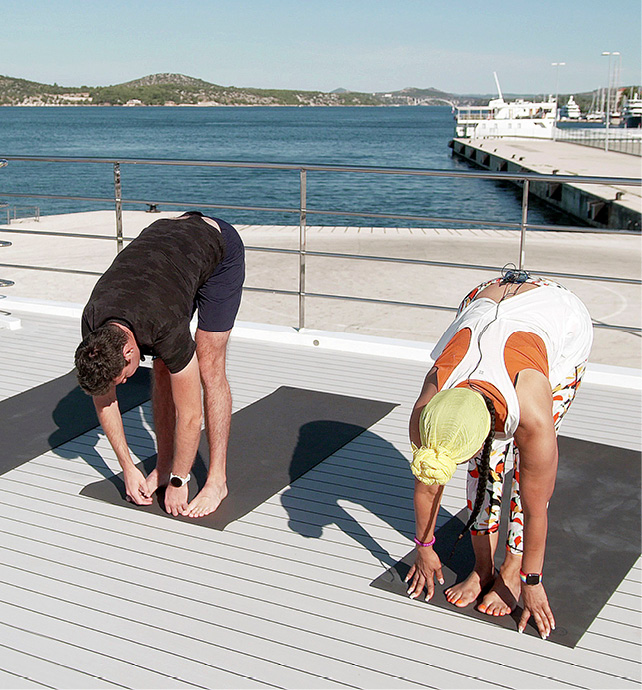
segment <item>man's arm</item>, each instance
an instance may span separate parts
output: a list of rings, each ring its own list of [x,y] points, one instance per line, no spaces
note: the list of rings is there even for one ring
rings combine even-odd
[[[107,394],[100,396],[94,396],[93,400],[99,421],[116,455],[118,462],[123,470],[126,492],[128,499],[139,505],[147,505],[152,503],[152,499],[149,494],[145,477],[135,465],[131,457],[126,439],[114,385]]]
[[[174,452],[171,471],[176,475],[183,477],[190,473],[197,452],[200,439],[202,423],[202,405],[199,366],[196,352],[187,366],[177,374],[170,374],[170,386],[176,414],[174,441]],[[169,485],[165,493],[165,507],[172,515],[187,514],[188,498],[188,485],[179,488]]]
[[[170,374],[170,384],[176,412],[175,444],[172,470],[174,474],[184,476],[190,472],[194,461],[199,444],[203,417],[198,359],[195,353],[187,366],[177,374]]]

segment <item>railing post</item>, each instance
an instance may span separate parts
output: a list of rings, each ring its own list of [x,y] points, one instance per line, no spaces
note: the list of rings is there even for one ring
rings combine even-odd
[[[123,238],[122,215],[122,199],[121,180],[120,165],[117,161],[114,165],[114,189],[115,201],[116,223],[116,231],[117,253],[123,249]]]
[[[522,199],[522,210],[520,228],[520,250],[519,265],[518,267],[521,271],[524,267],[525,261],[526,224],[527,224],[529,186],[529,179],[524,180]]]
[[[306,238],[306,224],[307,186],[306,169],[300,169],[300,222],[299,245],[299,280],[298,289],[299,311],[298,328],[303,329],[305,325],[305,278]]]
[[[21,320],[18,318],[12,317],[10,312],[2,310],[0,313],[0,328],[7,328],[10,330],[16,330],[21,328]],[[0,278],[0,287],[4,288],[15,285],[14,281]],[[12,242],[3,240],[0,240],[0,248],[12,246]],[[0,295],[0,300],[6,296],[4,295]]]

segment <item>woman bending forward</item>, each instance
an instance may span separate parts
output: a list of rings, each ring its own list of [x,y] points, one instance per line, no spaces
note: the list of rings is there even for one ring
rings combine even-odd
[[[480,285],[464,298],[455,319],[433,350],[434,366],[428,374],[410,419],[410,436],[413,446],[412,470],[415,477],[416,560],[407,577],[410,597],[417,597],[425,587],[430,598],[434,591],[434,576],[443,584],[441,562],[432,547],[435,524],[443,489],[459,463],[469,461],[467,487],[469,522],[476,563],[468,578],[445,591],[449,602],[462,608],[474,602],[485,591],[479,610],[494,617],[511,613],[522,595],[524,610],[518,627],[521,633],[532,615],[543,638],[556,626],[542,579],[547,531],[547,509],[554,487],[558,460],[557,435],[559,424],[577,392],[592,343],[592,324],[587,309],[577,297],[559,285],[547,280],[510,275]],[[497,545],[504,471],[510,456],[514,456],[514,476],[511,493],[509,526],[505,560],[497,574],[493,565]]]

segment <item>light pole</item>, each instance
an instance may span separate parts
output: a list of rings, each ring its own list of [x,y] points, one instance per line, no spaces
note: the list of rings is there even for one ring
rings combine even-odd
[[[621,56],[620,52],[616,51],[612,53],[613,56],[617,56],[617,62],[614,62],[613,69],[613,84],[614,96],[613,109],[616,114],[618,106],[618,90],[620,78],[621,62]]]
[[[608,52],[602,52],[602,56],[608,56],[608,82],[606,104],[606,119],[605,123],[606,127],[605,134],[605,151],[609,151],[609,131],[610,119],[611,97],[611,84],[612,80],[611,73],[611,56],[619,56],[620,52],[616,51]]]
[[[565,66],[566,62],[554,62],[550,64],[556,68],[556,77],[555,100],[555,119],[553,131],[553,139],[556,139],[557,128],[557,124],[559,117],[558,95],[559,91],[558,87],[559,83],[559,66]]]

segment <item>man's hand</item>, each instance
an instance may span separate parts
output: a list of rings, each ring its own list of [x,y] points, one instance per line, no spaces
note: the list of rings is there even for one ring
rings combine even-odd
[[[164,501],[166,512],[174,516],[183,515],[187,515],[189,487],[187,483],[181,487],[175,487],[170,484],[166,487]]]
[[[136,466],[132,465],[123,470],[127,500],[138,505],[150,505],[153,501],[147,485],[146,478]]]
[[[415,562],[405,579],[405,582],[411,581],[407,592],[411,598],[417,598],[426,587],[427,593],[426,600],[430,600],[434,593],[434,576],[436,575],[439,583],[444,585],[441,562],[438,556],[434,551],[432,547],[418,547],[417,554]]]
[[[555,629],[555,620],[549,604],[543,584],[529,585],[523,584],[521,589],[524,608],[518,627],[519,633],[523,632],[531,615],[533,616],[542,639],[547,639],[551,631]]]

